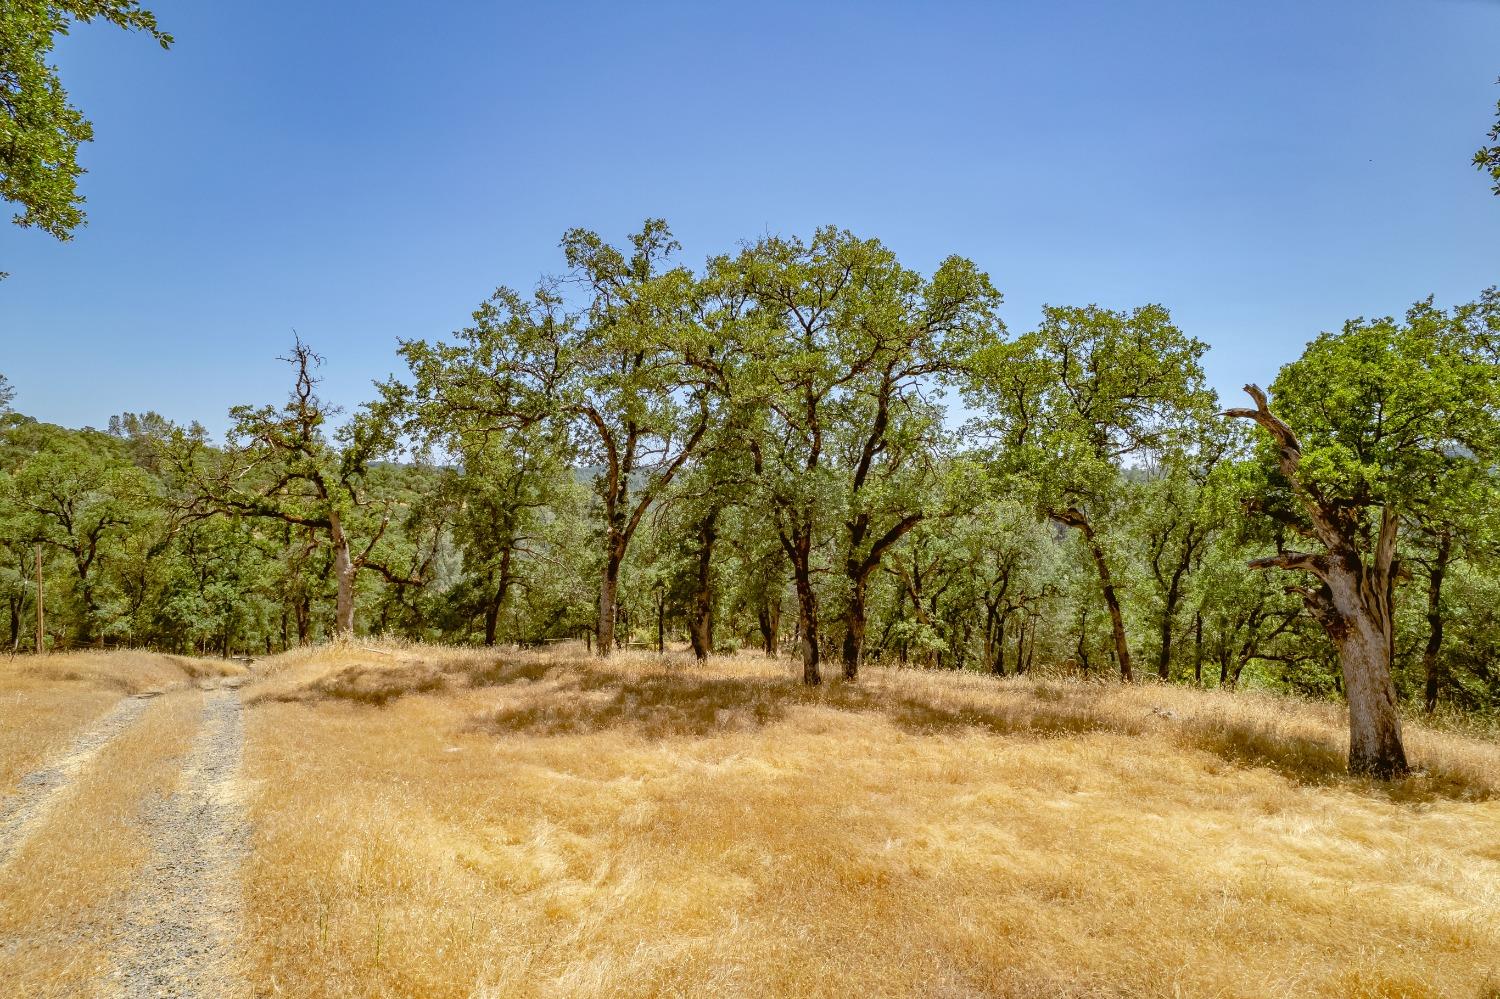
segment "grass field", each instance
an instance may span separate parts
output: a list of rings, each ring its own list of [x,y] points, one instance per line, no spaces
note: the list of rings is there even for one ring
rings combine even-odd
[[[269,996],[1500,996],[1500,745],[1482,738],[1408,725],[1408,751],[1425,773],[1387,787],[1342,776],[1342,716],[1336,707],[1262,695],[874,670],[856,684],[803,690],[784,664],[753,657],[588,660],[581,649],[523,654],[388,644],[316,648],[261,661],[243,688],[244,746],[237,793],[249,824],[249,852],[225,889],[243,897],[238,974],[249,994]],[[110,907],[145,861],[131,830],[131,809],[169,791],[210,666],[149,656],[0,663],[0,769],[6,788],[110,708],[111,696],[179,682],[92,760],[59,807],[0,871],[0,973],[63,994],[110,994]]]

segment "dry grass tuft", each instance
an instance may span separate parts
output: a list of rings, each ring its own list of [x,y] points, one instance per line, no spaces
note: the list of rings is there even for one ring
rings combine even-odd
[[[1500,793],[1500,746],[1411,724],[1408,745],[1428,773],[1388,787],[1343,777],[1342,713],[1334,706],[1252,694],[875,670],[857,684],[803,690],[780,664],[745,655],[706,663],[631,654],[603,664],[569,649],[546,654],[377,644],[308,650],[270,661],[250,690],[247,751],[256,833],[247,879],[257,988],[302,996],[888,995],[971,996],[1476,996],[1500,984]]]

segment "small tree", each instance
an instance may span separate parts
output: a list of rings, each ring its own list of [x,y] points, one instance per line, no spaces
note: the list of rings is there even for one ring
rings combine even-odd
[[[1146,563],[1160,601],[1156,671],[1159,680],[1170,680],[1178,613],[1192,583],[1195,568],[1200,566],[1215,535],[1222,529],[1232,514],[1232,495],[1222,486],[1232,469],[1223,460],[1239,442],[1229,429],[1233,426],[1220,418],[1210,418],[1190,435],[1189,445],[1132,490],[1135,509],[1134,521],[1144,543]]]
[[[94,431],[68,431],[51,425],[26,423],[16,427],[17,442],[27,453],[9,479],[10,496],[8,504],[18,516],[13,528],[23,545],[40,544],[57,555],[67,571],[63,578],[71,594],[76,638],[81,643],[103,643],[108,628],[126,615],[109,571],[128,557],[128,544],[134,535],[143,534],[159,509],[155,482],[127,459],[116,440]]]

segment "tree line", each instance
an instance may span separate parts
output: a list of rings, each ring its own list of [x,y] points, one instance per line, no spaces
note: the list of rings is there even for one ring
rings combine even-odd
[[[1500,522],[1496,521],[1500,292],[1449,309],[1419,301],[1403,316],[1353,320],[1315,338],[1266,391],[1248,385],[1247,405],[1226,407],[1204,383],[1204,344],[1176,327],[1166,307],[1046,306],[1034,330],[1012,335],[998,315],[1002,296],[975,263],[954,255],[924,276],[878,241],[829,227],[805,239],[772,235],[688,267],[665,222],[651,219],[621,247],[581,228],[563,236],[561,271],[526,292],[500,287],[454,335],[399,343],[406,373],[376,386],[372,400],[345,418],[316,394],[321,357],[299,339],[286,355],[293,387],[282,403],[235,406],[223,441],[151,413],[116,416],[105,430],[68,430],[7,413],[0,448],[0,593],[8,603],[10,647],[25,650],[39,554],[53,646],[141,645],[175,651],[263,652],[366,631],[453,642],[528,643],[583,637],[596,653],[686,639],[698,657],[751,645],[798,660],[804,683],[820,684],[829,665],[853,681],[867,661],[1010,674],[1036,669],[1231,687],[1251,683],[1350,701],[1352,770],[1384,777],[1405,771],[1399,704],[1493,713],[1500,698]]]

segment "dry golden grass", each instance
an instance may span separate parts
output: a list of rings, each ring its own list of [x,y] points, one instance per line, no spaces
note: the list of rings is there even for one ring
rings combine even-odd
[[[109,651],[0,658],[0,812],[19,778],[65,750],[72,737],[102,715],[123,695],[182,686],[204,677],[243,674],[246,669],[233,661],[195,659],[135,651]]]
[[[873,670],[857,684],[804,691],[781,665],[746,656],[696,665],[634,657],[599,665],[570,650],[547,655],[387,645],[310,650],[271,660],[248,689],[247,760],[255,835],[247,873],[252,979],[262,994],[304,996],[1492,996],[1500,982],[1500,746],[1411,725],[1408,746],[1427,774],[1387,787],[1344,778],[1342,715],[1335,707],[1266,696]]]
[[[99,751],[74,784],[57,792],[64,797],[4,866],[0,866],[0,977],[6,996],[107,996],[115,993],[108,960],[110,940],[118,929],[119,909],[149,853],[137,820],[142,803],[151,797],[168,795],[176,784],[178,767],[196,729],[202,705],[198,690],[176,690],[150,702],[142,716]]]

